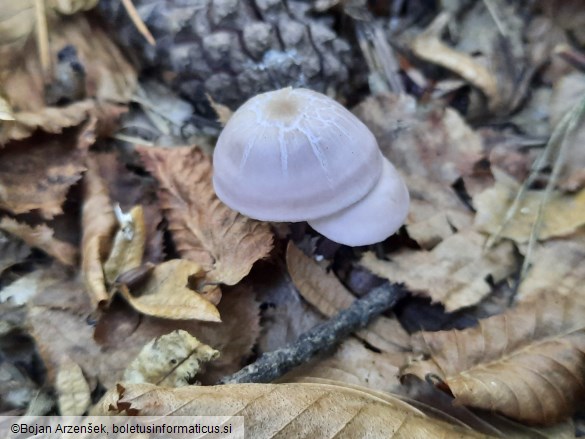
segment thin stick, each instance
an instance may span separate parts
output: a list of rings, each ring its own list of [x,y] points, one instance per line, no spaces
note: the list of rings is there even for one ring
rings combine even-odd
[[[505,228],[514,217],[518,211],[527,191],[540,175],[540,173],[545,166],[549,164],[553,153],[562,142],[567,126],[571,119],[570,114],[566,114],[557,125],[543,151],[534,163],[530,174],[521,186],[516,195],[514,200],[506,212],[503,219],[498,228],[489,238],[484,246],[489,249],[499,240]]]
[[[154,46],[156,45],[156,41],[143,21],[131,0],[122,0],[123,5],[130,17],[134,25],[147,41],[150,45]]]
[[[550,176],[539,204],[537,215],[531,231],[528,246],[521,271],[521,275],[520,279],[524,278],[529,268],[532,254],[537,240],[538,240],[544,216],[544,211],[547,204],[558,179],[566,158],[568,148],[570,144],[569,140],[574,140],[578,126],[582,121],[585,114],[585,98],[576,104],[568,114],[571,116],[569,120],[560,145],[559,151]]]
[[[254,363],[249,365],[232,375],[221,379],[219,384],[249,383],[264,383],[271,382],[280,377],[295,367],[308,361],[318,353],[325,352],[334,347],[350,334],[367,326],[369,322],[382,313],[396,304],[407,293],[402,284],[386,284],[372,290],[364,297],[353,302],[351,306],[339,313],[333,318],[301,335],[296,342],[275,351],[264,354]]]
[[[48,28],[44,0],[35,0],[35,19],[37,43],[41,65],[43,73],[43,78],[46,83],[51,79],[51,63],[49,49],[49,43]]]

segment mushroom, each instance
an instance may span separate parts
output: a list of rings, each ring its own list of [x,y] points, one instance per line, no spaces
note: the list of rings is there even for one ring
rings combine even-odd
[[[332,240],[346,245],[363,245],[381,241],[396,231],[404,221],[408,209],[409,197],[405,186],[395,168],[382,156],[374,136],[360,120],[336,101],[322,94],[309,90],[287,88],[265,93],[252,97],[234,113],[219,136],[214,153],[214,170],[213,183],[217,196],[231,208],[251,218],[267,221],[308,221],[313,228]]]

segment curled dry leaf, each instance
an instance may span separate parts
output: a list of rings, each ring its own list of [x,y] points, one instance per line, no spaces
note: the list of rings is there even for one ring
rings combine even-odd
[[[157,265],[144,284],[135,290],[132,295],[127,288],[123,286],[119,289],[126,300],[137,310],[141,313],[157,317],[172,319],[194,319],[215,322],[221,322],[219,313],[216,307],[198,293],[188,288],[189,277],[199,274],[202,268],[193,261],[176,259],[168,261]]]
[[[246,434],[257,439],[280,437],[358,438],[410,438],[425,437],[448,438],[457,437],[468,438],[485,437],[473,432],[425,417],[417,410],[388,395],[384,395],[341,385],[292,383],[294,384],[244,384],[213,386],[193,386],[174,389],[168,389],[146,384],[134,385],[121,384],[107,393],[93,411],[92,415],[112,415],[131,411],[139,415],[227,416],[232,415],[245,416]]]
[[[415,99],[406,95],[379,94],[368,98],[355,108],[354,112],[373,132],[384,155],[405,175],[415,175],[433,182],[438,181],[450,186],[459,178],[473,175],[476,163],[484,156],[481,137],[469,127],[457,112],[449,108],[426,111],[417,108]]]
[[[124,372],[123,381],[131,383],[150,383],[170,387],[180,387],[188,385],[199,372],[204,363],[214,360],[220,353],[183,330],[177,330],[168,334],[157,337],[144,346],[138,357],[132,362]]]
[[[80,416],[84,414],[91,404],[91,392],[88,384],[79,365],[70,359],[66,359],[58,368],[55,385],[58,396],[59,413],[63,416]]]
[[[141,206],[135,206],[126,214],[122,212],[119,206],[115,206],[115,213],[119,223],[119,228],[114,238],[111,251],[103,267],[106,282],[111,285],[120,275],[141,265],[145,246],[146,236],[144,213]]]
[[[425,60],[439,65],[456,73],[476,87],[480,89],[488,98],[489,106],[492,111],[499,109],[502,99],[495,74],[482,65],[476,62],[473,57],[449,47],[439,39],[441,33],[451,18],[448,13],[441,13],[427,29],[413,40],[411,48],[415,55]]]
[[[70,244],[54,238],[54,231],[50,229],[47,225],[43,224],[32,227],[26,224],[21,223],[11,218],[5,217],[0,219],[0,229],[13,235],[18,237],[28,245],[42,250],[59,261],[61,263],[68,266],[74,266],[77,260],[77,248]]]
[[[330,272],[306,255],[290,241],[288,244],[286,257],[288,270],[295,285],[304,299],[314,306],[327,317],[331,317],[350,306],[356,299],[342,284],[334,273]],[[409,336],[396,319],[381,316],[376,319],[366,328],[356,333],[358,337],[384,352],[399,352],[409,348]]]
[[[564,194],[558,191],[553,191],[544,208],[542,224],[539,231],[539,239],[544,240],[555,237],[560,237],[572,234],[585,224],[585,189],[573,194]],[[475,226],[480,230],[494,234],[499,230],[520,186],[508,177],[500,175],[495,185],[474,197],[474,201],[477,211]],[[520,244],[528,242],[535,222],[537,218],[541,202],[544,196],[544,191],[528,190],[514,216],[501,231],[500,236],[511,239]]]
[[[169,149],[159,148],[139,147],[137,148],[148,171],[153,174],[160,184],[159,198],[177,249],[182,257],[198,263],[206,273],[206,280],[232,285],[237,283],[248,274],[254,262],[266,256],[272,248],[272,235],[267,224],[251,220],[233,211],[219,201],[212,187],[212,168],[210,158],[196,147],[186,147]]]
[[[15,214],[25,213],[34,210],[39,210],[42,216],[49,219],[56,215],[62,213],[62,205],[65,200],[69,188],[80,179],[85,167],[84,161],[89,147],[94,141],[95,120],[81,128],[68,130],[60,136],[39,134],[24,141],[18,141],[12,142],[0,151],[0,173],[3,177],[0,181],[0,209],[5,209]]]
[[[12,122],[0,124],[0,147],[8,142],[12,140],[22,140],[32,135],[37,129],[47,133],[56,134],[62,133],[67,128],[77,126],[87,119],[92,111],[95,107],[95,103],[89,100],[85,100],[62,107],[51,107],[43,108],[35,112],[17,112],[13,114],[14,118]]]
[[[585,382],[583,378],[585,367],[585,302],[580,298],[554,296],[554,291],[548,291],[545,295],[523,304],[502,314],[480,321],[479,326],[470,329],[420,333],[419,350],[431,357],[427,360],[414,362],[403,369],[403,374],[413,374],[423,379],[430,373],[442,379],[460,404],[499,412],[514,419],[531,424],[551,425],[569,417],[585,398]]]
[[[449,312],[478,303],[491,292],[490,279],[497,283],[513,273],[516,268],[516,260],[512,243],[505,241],[490,249],[484,251],[485,237],[471,229],[451,236],[440,243],[432,251],[404,249],[393,254],[389,261],[377,259],[373,253],[369,252],[362,257],[361,264],[372,272],[393,282],[404,282],[409,290],[427,295],[435,302],[442,303]]]
[[[95,306],[107,302],[109,298],[109,294],[106,288],[103,264],[109,254],[112,236],[116,229],[117,224],[106,185],[99,173],[99,167],[96,156],[89,156],[87,160],[88,169],[84,177],[84,197],[82,215],[82,272],[85,285],[91,299]]]

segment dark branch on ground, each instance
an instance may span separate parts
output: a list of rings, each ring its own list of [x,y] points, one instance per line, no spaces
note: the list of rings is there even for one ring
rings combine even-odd
[[[406,295],[406,291],[403,285],[386,283],[376,288],[328,321],[313,328],[300,336],[297,341],[283,348],[264,354],[255,362],[235,373],[220,380],[217,384],[252,383],[267,383],[275,380],[296,367],[308,361],[317,354],[332,349],[352,333],[367,326],[373,319],[394,306],[400,299]]]

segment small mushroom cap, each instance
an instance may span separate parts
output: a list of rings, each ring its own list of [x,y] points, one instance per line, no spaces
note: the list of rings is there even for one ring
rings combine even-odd
[[[213,156],[214,166],[213,182],[217,196],[231,208],[252,218],[269,221],[302,221],[325,216],[353,204],[371,190],[379,179],[382,171],[382,157],[373,134],[361,121],[336,101],[322,94],[306,89],[293,89],[289,87],[255,96],[242,105],[232,116],[219,136]]]
[[[408,213],[410,198],[405,183],[394,167],[388,160],[384,159],[382,176],[371,192],[354,204],[338,212],[325,217],[309,221],[309,225],[326,237],[336,242],[351,246],[367,245],[383,241],[397,231],[404,222]]]

